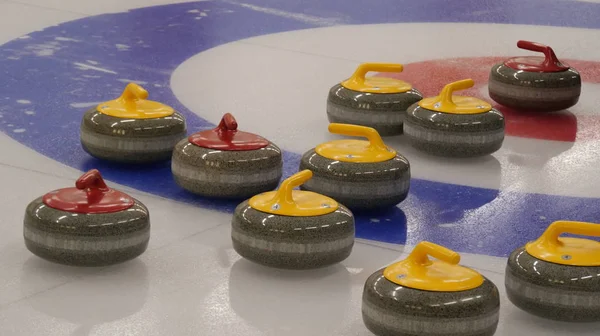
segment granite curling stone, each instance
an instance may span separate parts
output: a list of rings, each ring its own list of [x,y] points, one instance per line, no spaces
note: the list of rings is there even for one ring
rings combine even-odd
[[[185,117],[170,107],[154,101],[146,100],[148,93],[145,89],[134,83],[129,83],[120,97],[114,100],[102,103],[86,112],[83,117],[80,129],[80,139],[83,149],[91,155],[99,159],[122,163],[142,164],[155,162],[166,161],[171,158],[173,149],[178,142],[187,135]]]
[[[415,104],[408,109],[404,125],[404,133],[409,144],[419,150],[432,155],[448,157],[474,157],[490,154],[498,150],[503,144],[505,132],[505,120],[503,114],[484,101],[473,97],[452,95],[455,90],[469,89],[475,83],[470,78],[445,85],[439,96],[426,98]]]
[[[372,210],[395,206],[401,202],[407,197],[410,186],[410,165],[407,159],[385,144],[375,129],[363,126],[332,123],[328,128],[330,132],[350,136],[365,137],[369,140],[344,139],[323,143],[308,151],[302,156],[299,170],[309,169],[314,173],[314,177],[301,186],[301,189],[316,192],[333,198],[353,210]]]
[[[24,219],[24,238],[26,247],[34,254],[44,259],[57,263],[78,266],[105,266],[120,263],[137,257],[145,251],[148,245],[150,236],[150,223],[149,212],[145,205],[130,196],[107,186],[98,170],[93,169],[82,175],[76,182],[76,187],[66,188],[52,191],[34,200],[26,207]]]
[[[502,105],[518,110],[523,110],[535,112],[549,112],[563,110],[573,106],[578,102],[581,91],[581,78],[579,72],[565,63],[558,60],[553,50],[549,47],[538,43],[526,41],[518,41],[517,45],[519,48],[543,53],[544,57],[527,56],[511,58],[492,67],[490,72],[488,89],[491,99]]]
[[[204,196],[220,198],[235,198],[246,199],[259,193],[275,189],[279,183],[282,176],[283,162],[281,150],[275,144],[260,136],[239,130],[237,122],[231,114],[226,113],[216,128],[196,133],[181,141],[175,146],[171,163],[172,172],[177,184],[190,192]]]
[[[508,260],[505,275],[505,285],[508,298],[517,307],[534,315],[553,320],[573,322],[600,322],[600,242],[582,238],[558,237],[563,233],[579,235],[600,237],[600,224],[565,221],[558,221],[551,224],[543,234],[536,240],[528,243],[512,252]]]
[[[292,189],[312,178],[312,171],[303,170],[283,181],[279,190],[259,194],[243,202],[236,207],[232,221],[232,241],[235,251],[244,258],[259,264],[282,269],[312,269],[328,266],[342,261],[350,255],[354,244],[355,228],[354,217],[351,211],[331,198],[312,192]]]
[[[498,289],[490,280],[471,269],[458,265],[460,258],[459,254],[444,247],[428,242],[420,242],[406,259],[376,271],[365,282],[362,299],[362,315],[365,326],[376,335],[385,336],[494,336],[499,320],[500,301]],[[430,260],[429,255],[439,260]]]
[[[408,83],[398,79],[379,77],[364,77],[370,71],[401,73],[404,67],[400,64],[374,63],[365,63],[360,65],[350,78],[332,87],[329,92],[327,102],[327,110],[328,120],[333,123],[353,124],[375,128],[381,136],[389,136],[401,134],[403,130],[402,125],[407,108],[423,98],[422,94]]]

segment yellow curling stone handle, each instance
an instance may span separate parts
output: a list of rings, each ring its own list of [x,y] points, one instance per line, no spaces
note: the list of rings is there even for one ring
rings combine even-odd
[[[121,96],[116,99],[102,103],[97,106],[97,110],[104,114],[120,118],[143,119],[159,118],[172,115],[175,111],[171,107],[158,102],[147,100],[148,92],[143,88],[137,84],[133,83],[129,83],[125,88]]]
[[[453,292],[473,289],[481,286],[484,280],[483,276],[474,270],[459,265],[460,259],[460,255],[456,252],[444,247],[427,241],[423,241],[416,245],[408,257],[404,260],[389,266],[384,270],[384,277],[390,281],[399,285],[415,289],[440,292]],[[429,256],[436,258],[438,260],[431,260]]]
[[[462,96],[453,95],[454,91],[463,90],[473,87],[474,83],[473,79],[465,79],[445,85],[438,96],[423,99],[418,103],[420,107],[439,112],[454,114],[475,114],[487,112],[491,110],[493,106],[485,101],[474,97]]]
[[[396,151],[386,146],[378,132],[373,128],[362,126],[347,124],[331,123],[327,129],[332,133],[349,136],[364,137],[368,140],[338,140],[332,141],[318,145],[315,149],[316,153],[329,159],[347,162],[364,163],[370,163],[386,161],[392,159],[397,155]]]
[[[600,242],[582,238],[560,237],[563,233],[587,236],[600,237],[600,224],[572,221],[557,221],[552,223],[538,239],[530,243],[526,244],[526,251],[535,258],[549,262],[558,264],[576,266],[600,266]]]
[[[331,213],[337,210],[339,206],[337,202],[331,198],[314,192],[298,190],[292,190],[312,178],[313,173],[309,170],[303,170],[293,175],[282,182],[278,190],[262,193],[253,197],[249,201],[249,205],[255,209],[267,213],[286,216],[317,216]]]
[[[377,77],[365,77],[368,72],[386,72],[399,73],[403,71],[403,64],[383,63],[363,63],[358,67],[350,78],[342,82],[342,86],[355,91],[370,93],[401,93],[406,92],[412,89],[412,85],[401,80],[391,78]]]

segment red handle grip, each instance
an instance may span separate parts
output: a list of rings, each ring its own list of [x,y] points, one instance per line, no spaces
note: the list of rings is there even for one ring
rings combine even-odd
[[[233,131],[237,130],[238,125],[236,120],[232,114],[228,113],[226,113],[222,118],[217,128],[222,131]]]
[[[92,169],[81,176],[76,182],[76,188],[83,190],[87,189],[96,190],[100,190],[104,191],[109,189],[103,179],[100,173],[97,169]]]
[[[517,42],[517,47],[527,50],[539,52],[544,53],[545,57],[543,64],[549,67],[558,66],[558,67],[562,66],[561,62],[559,61],[552,48],[543,44],[535,42],[521,40]]]

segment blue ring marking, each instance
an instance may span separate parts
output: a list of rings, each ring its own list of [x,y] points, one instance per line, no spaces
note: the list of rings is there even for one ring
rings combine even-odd
[[[19,142],[55,160],[81,170],[98,168],[107,179],[153,194],[219,211],[232,212],[237,203],[201,198],[181,190],[172,180],[169,162],[141,167],[132,167],[103,162],[90,157],[81,149],[78,136],[80,119],[86,108],[76,103],[105,101],[119,95],[125,84],[118,79],[144,81],[152,99],[167,103],[183,113],[192,132],[215,126],[185,108],[175,97],[169,86],[170,77],[175,68],[188,58],[204,50],[226,43],[258,35],[316,27],[315,23],[310,24],[287,17],[272,15],[227,3],[201,2],[168,5],[138,9],[123,13],[100,15],[69,22],[30,34],[28,38],[14,40],[0,47],[0,68],[3,72],[0,129]],[[599,222],[600,199],[514,193],[413,179],[409,198],[396,208],[372,214],[356,214],[357,237],[385,242],[414,244],[421,240],[429,240],[459,251],[505,256],[515,248],[538,236],[551,221],[563,219]],[[395,7],[388,1],[353,1],[352,5],[311,0],[301,3],[306,14],[335,12],[340,22],[358,24],[392,22],[494,22],[598,28],[600,24],[596,19],[600,13],[600,6],[584,3],[558,2],[549,7],[543,2],[500,1],[490,10],[475,0],[442,4],[429,0],[420,2],[418,7],[411,1]],[[284,152],[284,176],[296,173],[300,156],[296,153]],[[295,11],[294,4],[276,4],[284,10]],[[519,15],[501,9],[510,5]],[[209,11],[205,17],[189,10]],[[255,1],[254,4],[269,5],[269,1]],[[211,26],[210,34],[201,28]],[[576,12],[583,16],[571,16]]]

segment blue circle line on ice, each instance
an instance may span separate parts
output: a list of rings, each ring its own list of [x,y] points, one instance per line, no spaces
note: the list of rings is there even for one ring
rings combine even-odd
[[[600,28],[600,5],[559,0],[550,7],[543,1],[496,1],[490,9],[489,3],[472,0],[458,2],[367,0],[353,1],[351,7],[341,0],[326,2],[313,0],[289,4],[263,0],[251,3],[217,2],[193,2],[137,9],[121,13],[99,15],[65,23],[23,36],[0,47],[0,66],[3,76],[0,104],[0,129],[14,139],[48,157],[83,171],[96,167],[109,180],[157,195],[215,210],[232,212],[237,203],[202,198],[185,192],[174,183],[168,162],[141,167],[132,167],[103,162],[90,157],[82,150],[79,140],[79,124],[83,112],[101,102],[118,96],[128,81],[135,81],[150,90],[150,99],[166,103],[185,114],[191,133],[215,126],[185,108],[175,97],[169,86],[170,76],[176,67],[191,56],[218,45],[258,35],[331,25],[400,22],[486,22]],[[505,256],[518,246],[538,236],[551,221],[562,219],[599,221],[600,200],[535,194],[522,194],[413,179],[409,198],[397,208],[371,214],[357,214],[357,237],[385,242],[414,244],[422,240],[429,240],[458,251],[500,256]],[[297,171],[300,154],[284,152],[284,175],[288,176]]]

